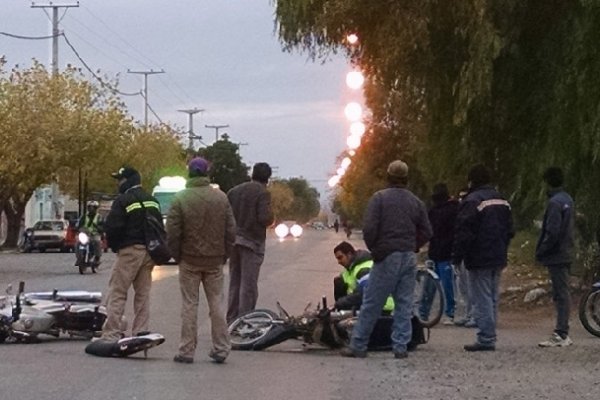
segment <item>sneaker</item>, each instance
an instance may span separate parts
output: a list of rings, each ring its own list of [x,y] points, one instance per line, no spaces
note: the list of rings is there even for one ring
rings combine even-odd
[[[194,362],[193,357],[189,357],[180,355],[176,355],[175,357],[174,355],[173,361],[178,363],[191,364]]]
[[[495,351],[495,345],[491,344],[484,344],[477,342],[475,343],[470,345],[466,345],[464,346],[464,350],[469,352],[482,351]]]
[[[340,355],[344,357],[357,358],[363,358],[367,357],[367,352],[365,351],[361,351],[355,350],[349,347],[345,347],[340,351]]]
[[[467,318],[462,318],[455,321],[454,320],[454,325],[457,326],[463,326],[470,320]]]
[[[226,356],[221,355],[211,351],[209,354],[209,356],[214,362],[218,364],[222,364],[225,362],[226,358]]]
[[[563,339],[559,334],[555,333],[553,333],[549,339],[545,341],[538,343],[539,348],[540,347],[565,347],[573,344],[573,341],[569,338],[571,337],[567,336]]]
[[[453,317],[445,316],[442,319],[442,324],[445,325],[454,325],[454,319]]]
[[[394,352],[394,358],[397,359],[404,359],[408,357],[408,355],[407,351],[404,351],[400,352]]]

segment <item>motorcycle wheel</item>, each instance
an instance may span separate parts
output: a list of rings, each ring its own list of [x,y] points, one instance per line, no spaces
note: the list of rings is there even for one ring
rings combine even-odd
[[[417,270],[414,303],[414,314],[417,315],[421,323],[425,327],[430,328],[436,325],[441,319],[445,306],[442,286],[439,279],[434,278],[430,272],[426,270]]]
[[[275,326],[273,322],[280,319],[278,315],[272,311],[267,309],[256,309],[248,312],[240,316],[231,323],[228,329],[231,339],[232,349],[237,350],[252,350],[255,343],[263,339]]]
[[[588,332],[595,336],[600,337],[600,289],[594,288],[586,293],[581,299],[579,305],[579,317],[582,324]]]

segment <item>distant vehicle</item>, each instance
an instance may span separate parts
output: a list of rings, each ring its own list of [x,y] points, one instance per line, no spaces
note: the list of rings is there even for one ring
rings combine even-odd
[[[279,239],[283,239],[287,237],[298,238],[303,234],[303,228],[298,224],[294,221],[283,221],[275,227],[275,234]]]
[[[176,193],[186,188],[186,178],[179,176],[166,176],[159,179],[159,184],[153,188],[152,194],[159,202],[164,223],[166,223],[166,219],[173,199]],[[209,184],[214,188],[219,189],[219,184]]]
[[[69,224],[67,220],[40,220],[35,223],[32,228],[32,244],[29,250],[37,250],[44,253],[47,249],[57,249],[63,252],[68,252],[72,249],[73,243],[68,239],[69,231]]]
[[[313,229],[320,230],[324,230],[327,228],[324,223],[319,221],[314,221],[316,222],[312,222],[310,225]]]

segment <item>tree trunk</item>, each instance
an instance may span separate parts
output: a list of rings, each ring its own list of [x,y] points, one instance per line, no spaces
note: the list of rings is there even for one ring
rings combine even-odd
[[[9,201],[4,204],[4,208],[5,214],[7,218],[8,223],[7,230],[7,235],[6,240],[2,247],[5,248],[16,248],[18,244],[19,236],[21,232],[21,223],[23,216],[25,208],[26,203]]]

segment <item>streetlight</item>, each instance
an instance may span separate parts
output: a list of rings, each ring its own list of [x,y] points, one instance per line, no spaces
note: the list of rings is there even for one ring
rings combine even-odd
[[[357,89],[361,88],[364,82],[364,78],[363,74],[359,71],[350,71],[346,76],[346,83],[349,88],[353,89]]]
[[[352,135],[361,136],[363,135],[366,129],[365,124],[359,121],[357,121],[352,123],[350,127],[350,131]]]
[[[344,110],[345,115],[348,120],[353,121],[358,121],[362,116],[362,108],[359,104],[355,102],[352,102],[347,104]]]

